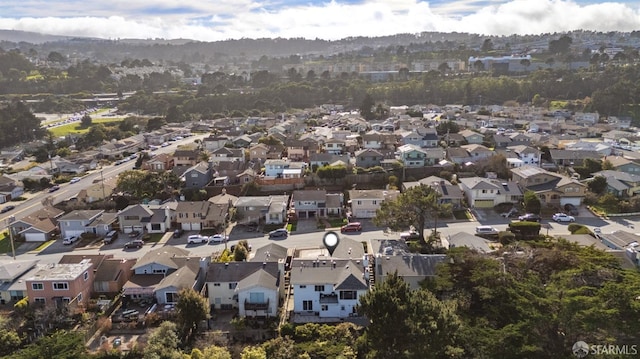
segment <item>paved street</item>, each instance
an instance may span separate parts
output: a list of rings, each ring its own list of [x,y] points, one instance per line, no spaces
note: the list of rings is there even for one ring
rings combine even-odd
[[[71,253],[78,254],[112,254],[116,257],[123,258],[138,258],[148,251],[158,248],[164,245],[170,245],[186,249],[198,256],[207,256],[224,249],[225,244],[186,244],[188,233],[184,233],[180,238],[169,238],[166,243],[149,243],[140,249],[124,249],[124,244],[130,239],[122,235],[110,245],[97,244],[83,248],[76,248],[57,242],[38,253],[26,250],[35,248],[35,244],[25,244],[18,249],[17,260],[38,259],[42,263],[56,263],[63,255]],[[238,227],[232,229],[229,233],[230,240],[228,246],[235,244],[245,238],[254,249],[270,243],[276,243],[288,248],[309,248],[322,246],[322,238],[325,231],[316,229],[315,221],[299,221],[298,227],[305,233],[295,232],[285,239],[269,239],[267,235],[260,232],[250,232]],[[475,227],[479,225],[490,225],[500,230],[506,230],[509,220],[505,219],[494,213],[488,212],[478,215],[483,220],[473,221],[438,222],[438,231],[442,233],[442,238],[460,232],[475,233]],[[577,216],[576,223],[584,224],[591,228],[600,227],[603,233],[608,233],[618,230],[622,230],[635,233],[635,226],[640,224],[640,217],[605,220],[586,213],[582,216]],[[372,240],[381,239],[399,238],[399,233],[385,233],[382,228],[375,228],[370,221],[363,220],[363,231],[340,235],[350,238],[371,243]],[[542,233],[552,235],[558,235],[569,234],[566,224],[556,223],[544,218]]]

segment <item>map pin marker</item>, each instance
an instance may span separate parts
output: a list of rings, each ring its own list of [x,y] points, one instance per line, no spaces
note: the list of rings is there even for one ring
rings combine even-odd
[[[323,238],[323,242],[332,257],[332,255],[339,243],[339,238],[337,233],[332,231],[330,231],[325,234]]]

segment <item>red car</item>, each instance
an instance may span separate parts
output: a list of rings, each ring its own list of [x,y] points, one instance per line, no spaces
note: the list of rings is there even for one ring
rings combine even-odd
[[[358,232],[362,231],[362,226],[360,222],[351,222],[341,227],[341,231],[342,233],[347,232]]]

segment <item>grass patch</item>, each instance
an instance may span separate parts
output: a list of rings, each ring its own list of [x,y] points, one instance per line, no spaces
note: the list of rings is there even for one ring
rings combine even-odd
[[[151,243],[156,243],[160,241],[164,235],[166,233],[149,233],[151,234],[146,234],[143,236],[143,240],[146,242]]]
[[[45,249],[52,244],[56,240],[49,240],[44,242],[35,249],[35,251],[41,251]]]
[[[73,122],[65,125],[54,127],[48,129],[54,136],[58,137],[62,137],[68,134],[80,134],[87,133],[90,127],[83,127],[80,122]],[[92,119],[92,124],[103,124],[108,127],[111,125],[114,125],[124,120],[124,118],[98,118],[96,119]]]
[[[332,228],[333,227],[340,227],[346,224],[347,224],[347,219],[341,218],[329,218],[328,220]]]
[[[454,210],[453,213],[454,218],[458,220],[469,220],[472,218],[467,210]]]
[[[0,240],[0,253],[11,253],[11,241],[7,231],[3,232],[2,232]],[[20,243],[14,241],[14,248],[15,246],[16,250]]]

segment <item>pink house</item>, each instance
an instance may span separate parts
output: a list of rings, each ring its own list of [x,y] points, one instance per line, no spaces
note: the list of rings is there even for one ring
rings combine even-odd
[[[68,305],[70,309],[76,309],[81,310],[87,306],[92,290],[94,279],[94,265],[89,258],[78,263],[70,264],[54,264],[40,265],[33,275],[25,279],[29,301],[31,305],[37,304],[49,306],[56,305]]]

